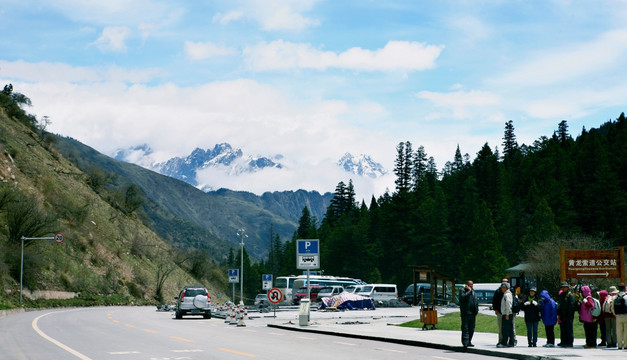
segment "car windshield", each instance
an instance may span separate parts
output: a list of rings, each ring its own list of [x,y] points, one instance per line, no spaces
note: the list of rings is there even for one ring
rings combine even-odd
[[[206,290],[202,288],[189,288],[185,290],[185,296],[189,296],[190,297],[198,295],[206,295]]]
[[[368,293],[372,291],[373,287],[371,286],[365,286],[359,291],[362,292],[368,292]]]
[[[258,299],[262,299],[266,297],[266,295],[264,294],[259,294],[255,297]]]

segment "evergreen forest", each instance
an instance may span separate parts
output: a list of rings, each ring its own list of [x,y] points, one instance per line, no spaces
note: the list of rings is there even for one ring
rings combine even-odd
[[[428,156],[423,146],[416,147],[409,141],[398,143],[395,164],[395,191],[371,200],[369,204],[356,202],[352,181],[339,183],[324,218],[320,221],[312,217],[307,208],[303,209],[298,229],[291,240],[284,243],[275,238],[268,261],[257,265],[259,271],[272,273],[276,276],[302,273],[295,266],[295,239],[320,238],[322,271],[327,275],[351,276],[372,283],[395,283],[402,289],[413,281],[410,265],[425,265],[457,279],[472,279],[476,282],[498,282],[505,274],[504,270],[527,260],[527,253],[539,244],[554,243],[571,236],[590,238],[590,246],[602,245],[611,248],[627,245],[627,123],[623,112],[615,121],[608,121],[597,129],[583,130],[575,139],[570,135],[567,121],[560,122],[552,137],[543,136],[530,145],[517,144],[513,120],[505,123],[501,153],[485,143],[473,161],[457,147],[453,161],[447,163],[439,173],[433,158]],[[557,254],[559,245],[552,248]]]

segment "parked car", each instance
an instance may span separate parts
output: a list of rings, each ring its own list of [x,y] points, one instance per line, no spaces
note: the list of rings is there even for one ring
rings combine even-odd
[[[328,287],[324,287],[318,292],[317,299],[321,299],[324,297],[331,297],[339,294],[343,292],[344,288],[341,286],[326,286]]]
[[[297,305],[299,304],[301,299],[306,298],[307,294],[307,288],[305,285],[304,287],[300,287],[294,294],[293,304]],[[319,291],[324,288],[324,286],[318,285],[311,285],[310,288],[310,300],[312,303],[317,301]]]
[[[202,315],[206,319],[211,319],[211,300],[207,289],[202,286],[185,286],[180,292],[178,296],[174,297],[176,304],[175,315],[176,319],[181,319],[185,315]]]
[[[254,301],[254,306],[257,307],[262,307],[269,306],[270,304],[266,294],[260,293],[262,294],[257,294]]]
[[[344,288],[344,291],[347,292],[357,294],[363,287],[363,285],[349,285]]]
[[[422,304],[421,299],[426,304],[431,303],[431,287],[429,283],[419,283],[415,284],[412,284],[407,287],[403,295],[403,299],[406,303],[411,305],[413,302],[414,291],[414,287],[416,287],[417,304]]]
[[[384,301],[393,300],[398,298],[398,293],[396,284],[369,284],[362,287],[360,291],[356,294],[358,295],[370,298],[374,301]]]

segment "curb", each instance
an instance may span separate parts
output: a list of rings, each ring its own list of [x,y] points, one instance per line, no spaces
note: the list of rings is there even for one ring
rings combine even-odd
[[[469,353],[513,359],[524,360],[548,360],[557,359],[552,357],[532,355],[513,353],[505,353],[494,350],[471,348],[464,348],[461,346],[455,346],[426,342],[422,341],[383,337],[345,333],[326,330],[308,329],[302,329],[297,327],[272,324],[267,324],[268,327],[294,331],[314,333],[318,334],[336,336],[366,340],[382,341],[397,344],[445,350],[463,353]]]

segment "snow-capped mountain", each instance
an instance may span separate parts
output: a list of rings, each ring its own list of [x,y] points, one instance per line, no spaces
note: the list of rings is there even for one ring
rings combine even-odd
[[[338,162],[338,165],[342,167],[345,171],[362,176],[366,176],[374,179],[387,174],[387,172],[380,163],[375,162],[369,155],[360,154],[359,156],[354,156],[350,153],[346,153]]]
[[[280,155],[272,157],[254,156],[245,154],[240,148],[234,148],[228,143],[216,144],[213,149],[196,148],[187,157],[175,157],[163,162],[155,161],[153,150],[146,144],[123,150],[118,150],[114,155],[115,159],[136,164],[167,176],[184,181],[206,192],[216,190],[211,184],[201,184],[197,177],[198,172],[205,169],[212,169],[217,170],[229,176],[235,176],[262,171],[269,168],[284,169],[284,165],[279,162],[284,156]],[[387,172],[382,165],[374,161],[370,156],[362,154],[356,157],[347,152],[337,163],[345,172],[374,179],[386,174]]]

